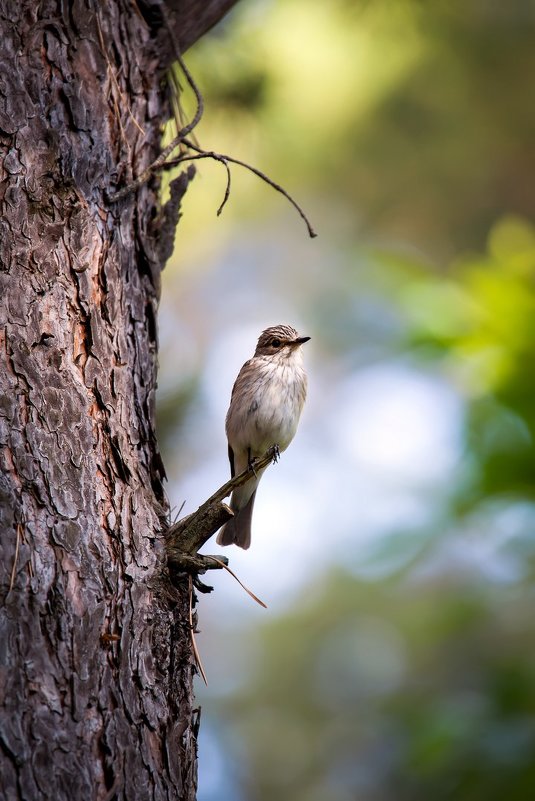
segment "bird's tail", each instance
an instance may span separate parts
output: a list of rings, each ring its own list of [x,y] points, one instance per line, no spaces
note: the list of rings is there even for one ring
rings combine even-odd
[[[256,488],[242,509],[234,509],[235,504],[231,502],[231,507],[234,512],[234,517],[227,522],[220,531],[216,540],[219,545],[226,545],[235,544],[244,549],[248,549],[251,542],[251,530],[252,514],[256,492]]]

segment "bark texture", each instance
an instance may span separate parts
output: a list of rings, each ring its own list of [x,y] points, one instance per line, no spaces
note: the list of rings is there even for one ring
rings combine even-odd
[[[7,801],[195,799],[197,714],[193,706],[188,587],[174,588],[167,578],[163,534],[167,512],[154,427],[157,341],[156,322],[162,260],[169,249],[169,236],[160,248],[159,235],[170,219],[158,205],[157,180],[113,207],[106,200],[106,191],[140,173],[158,153],[162,124],[170,113],[163,77],[173,49],[162,50],[161,16],[157,4],[84,0],[0,0],[0,699],[0,755],[1,797]],[[194,25],[189,18],[199,3],[175,2],[172,23],[183,47],[202,34],[231,3],[209,3]],[[174,187],[175,208],[189,181],[185,174]],[[179,37],[181,16],[187,33]]]

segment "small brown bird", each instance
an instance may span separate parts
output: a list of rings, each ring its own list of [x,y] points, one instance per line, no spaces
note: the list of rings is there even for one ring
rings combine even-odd
[[[243,365],[233,387],[229,409],[226,418],[226,428],[230,464],[232,477],[251,466],[254,459],[263,455],[271,447],[276,445],[281,452],[288,447],[296,432],[301,412],[306,398],[307,378],[302,363],[301,345],[311,337],[300,337],[295,329],[286,325],[278,325],[264,330],[258,340],[254,356]],[[222,545],[235,544],[245,549],[250,547],[252,511],[257,488],[263,469],[245,484],[233,491],[230,504],[235,516],[221,529],[216,542]]]

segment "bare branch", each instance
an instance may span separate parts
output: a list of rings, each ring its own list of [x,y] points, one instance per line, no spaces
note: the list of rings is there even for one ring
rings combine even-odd
[[[197,146],[189,140],[184,139],[184,144],[189,148],[204,157],[208,157],[225,163],[229,162],[243,167],[254,174],[274,189],[282,194],[295,208],[305,223],[310,237],[314,239],[317,235],[306,215],[300,206],[288,192],[280,185],[275,182],[264,173],[258,169],[236,158],[226,155],[217,153],[213,151],[205,151]],[[218,211],[218,215],[229,197],[227,192],[223,202]],[[188,160],[187,156],[181,157],[176,161]]]
[[[234,489],[246,483],[254,477],[254,473],[252,469],[247,469],[228,481],[203,503],[196,512],[178,521],[169,528],[166,534],[167,550],[171,562],[183,569],[187,569],[187,564],[191,567],[197,567],[196,563],[191,564],[191,557],[200,557],[197,553],[199,549],[233,514],[229,507],[222,502]],[[278,451],[272,446],[261,458],[254,460],[254,470],[258,471],[263,469],[276,460]],[[205,569],[214,567],[213,563],[205,565]],[[187,558],[182,561],[182,555]],[[212,556],[207,558],[215,560]]]
[[[314,239],[317,235],[303,209],[285,189],[260,170],[239,159],[212,151],[205,151],[193,142],[186,138],[199,123],[203,113],[204,107],[203,97],[184,61],[177,41],[166,15],[164,14],[165,25],[168,31],[176,59],[187,81],[195,96],[197,104],[196,112],[191,122],[181,128],[173,139],[163,150],[153,163],[148,167],[132,182],[116,192],[108,195],[109,202],[114,203],[134,192],[148,181],[153,174],[160,170],[176,166],[184,162],[207,158],[218,161],[224,165],[227,175],[227,182],[224,197],[217,211],[217,215],[220,215],[230,196],[231,178],[229,163],[238,165],[250,171],[286,198],[295,208],[305,223],[310,237]],[[174,159],[168,158],[181,144],[197,155],[186,152]]]
[[[177,136],[174,141],[178,140],[177,144],[195,128],[200,121],[204,111],[204,103],[202,95],[183,59],[181,51],[176,38],[169,22],[166,13],[164,17],[165,24],[169,34],[175,57],[187,81],[195,96],[197,105],[196,111],[194,116],[190,123],[177,132]]]

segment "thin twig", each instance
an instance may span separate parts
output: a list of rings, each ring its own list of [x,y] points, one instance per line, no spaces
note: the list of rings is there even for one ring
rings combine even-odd
[[[260,170],[239,159],[211,151],[205,151],[190,140],[186,138],[195,128],[201,120],[204,109],[204,103],[202,95],[186,65],[182,57],[179,46],[164,9],[163,10],[164,21],[169,34],[175,56],[186,79],[195,96],[197,107],[193,119],[179,130],[176,135],[155,160],[132,182],[118,191],[108,195],[109,202],[117,202],[135,191],[149,180],[152,175],[159,170],[180,164],[184,162],[207,158],[218,161],[224,165],[227,175],[227,182],[223,200],[217,210],[217,215],[220,215],[230,196],[231,178],[229,163],[235,164],[247,169],[285,197],[294,207],[306,225],[310,238],[315,238],[317,235],[304,211],[291,195],[279,184],[274,181]],[[188,149],[193,151],[198,155],[184,154],[174,159],[169,159],[174,150],[181,145],[185,145]]]
[[[254,167],[236,158],[223,154],[212,151],[204,151],[185,139],[184,142],[191,149],[196,151],[197,155],[185,154],[165,162],[162,167],[167,169],[178,165],[185,162],[208,158],[212,159],[224,164],[227,170],[227,185],[224,198],[217,211],[217,215],[219,216],[225,205],[229,197],[230,191],[230,171],[228,165],[229,162],[243,167],[251,172],[261,179],[274,189],[282,194],[295,208],[305,223],[310,237],[314,239],[317,235],[305,213],[300,206],[290,194],[281,186],[268,177],[266,174]]]
[[[122,189],[115,193],[108,195],[108,200],[112,203],[119,201],[133,192],[143,185],[149,180],[153,173],[162,168],[167,158],[182,141],[180,134],[178,134],[167,147],[163,150],[158,158],[142,172],[140,176]]]
[[[180,164],[185,162],[198,160],[208,158],[215,160],[223,164],[226,170],[227,178],[226,186],[223,200],[217,210],[217,216],[220,215],[230,196],[231,182],[231,173],[228,164],[229,158],[220,154],[210,152],[210,153],[201,150],[203,149],[195,148],[199,150],[197,155],[192,155],[187,153],[174,159],[171,159],[163,165],[163,169],[171,169]]]
[[[314,239],[317,235],[306,215],[300,206],[288,192],[264,173],[258,169],[236,158],[226,155],[216,153],[212,151],[204,151],[189,140],[185,139],[182,141],[187,147],[196,152],[215,159],[236,164],[245,168],[254,174],[274,189],[282,194],[295,208],[305,223],[310,237]]]
[[[230,196],[231,182],[231,173],[228,164],[229,158],[220,154],[199,150],[198,155],[185,154],[174,159],[169,160],[162,166],[166,169],[170,169],[182,163],[194,161],[209,158],[217,161],[223,164],[226,170],[227,178],[226,187],[223,200],[217,210],[217,216],[220,215]]]
[[[225,563],[221,561],[215,556],[211,556],[211,559],[219,564],[223,568],[230,573],[251,598],[257,602],[258,604],[267,609],[267,605],[250,590],[246,587],[238,577]]]
[[[224,196],[222,201],[220,205],[217,210],[217,216],[221,216],[220,215],[228,200],[230,195],[231,185],[231,172],[227,161],[223,158],[221,160],[226,170],[227,177],[227,181]]]
[[[178,510],[174,516],[175,518],[175,522],[179,517],[185,505],[186,501],[184,498]]]
[[[190,123],[185,126],[176,134],[181,140],[191,132],[197,126],[201,119],[204,112],[204,103],[202,95],[184,61],[177,41],[169,22],[163,7],[163,13],[165,24],[169,34],[173,48],[174,54],[189,85],[195,96],[197,106],[195,114]]]
[[[205,673],[197,646],[194,634],[193,613],[193,606],[192,602],[193,592],[193,583],[191,575],[189,578],[189,619],[192,648],[197,666],[206,686],[208,686],[207,678]]]

